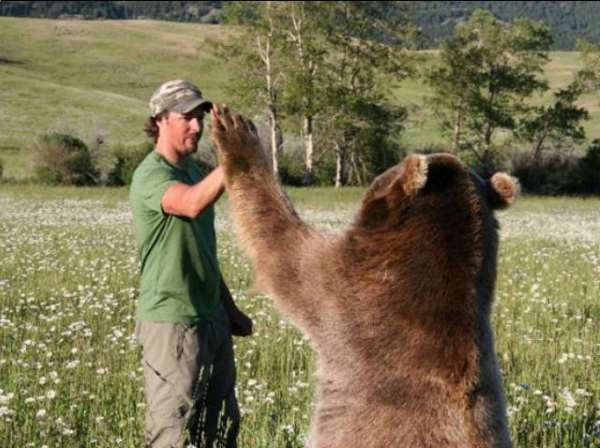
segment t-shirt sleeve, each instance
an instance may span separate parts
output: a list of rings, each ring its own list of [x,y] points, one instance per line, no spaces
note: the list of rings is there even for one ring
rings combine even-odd
[[[173,173],[166,169],[161,169],[157,168],[149,171],[146,175],[143,191],[141,193],[144,205],[153,211],[162,212],[161,201],[163,196],[170,186],[180,182],[175,178]]]

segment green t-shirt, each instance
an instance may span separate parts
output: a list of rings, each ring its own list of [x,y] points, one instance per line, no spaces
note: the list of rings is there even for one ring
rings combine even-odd
[[[140,296],[137,303],[136,318],[142,321],[195,323],[201,320],[212,320],[221,309],[220,292],[220,273],[217,258],[216,239],[214,227],[214,210],[211,206],[194,219],[167,214],[162,211],[161,200],[167,189],[175,183],[197,184],[204,176],[199,165],[189,158],[176,166],[154,150],[143,160],[134,173],[129,195],[129,200],[133,212],[134,230],[141,266]]]

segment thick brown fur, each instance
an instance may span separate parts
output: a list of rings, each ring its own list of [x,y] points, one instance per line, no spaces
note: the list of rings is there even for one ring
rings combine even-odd
[[[279,310],[308,335],[318,356],[318,396],[311,424],[310,448],[502,448],[511,447],[500,375],[496,359],[490,316],[496,272],[497,226],[491,209],[510,205],[518,191],[516,182],[504,174],[494,176],[495,182],[480,180],[451,155],[410,156],[377,178],[368,191],[355,221],[347,231],[328,235],[315,230],[300,220],[270,170],[259,141],[248,122],[225,111],[213,116],[212,135],[225,176],[236,232],[251,258],[260,288],[273,297]]]

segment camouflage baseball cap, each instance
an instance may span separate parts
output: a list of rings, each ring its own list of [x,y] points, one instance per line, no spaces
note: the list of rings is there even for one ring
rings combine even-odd
[[[212,108],[212,102],[203,99],[200,89],[190,82],[182,80],[173,80],[164,83],[155,91],[150,100],[149,105],[152,117],[155,117],[162,112],[168,111],[172,111],[180,113],[187,113],[201,105],[203,110],[208,111]]]

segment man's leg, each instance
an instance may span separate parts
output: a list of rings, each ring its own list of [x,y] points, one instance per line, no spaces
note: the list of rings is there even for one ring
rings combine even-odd
[[[136,327],[136,334],[143,348],[143,362],[147,403],[146,426],[146,445],[153,448],[169,448],[182,446],[186,436],[185,431],[194,400],[194,390],[202,370],[203,361],[197,327],[180,324],[145,322],[139,322]]]
[[[213,446],[216,441],[216,446],[227,448],[236,448],[240,421],[240,414],[235,391],[236,372],[234,358],[233,345],[230,325],[227,319],[215,322],[215,328],[220,344],[213,360],[212,373],[208,386],[206,398],[206,409],[205,432],[209,447]]]

